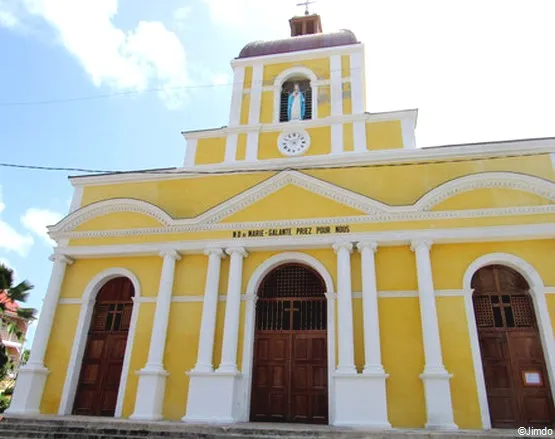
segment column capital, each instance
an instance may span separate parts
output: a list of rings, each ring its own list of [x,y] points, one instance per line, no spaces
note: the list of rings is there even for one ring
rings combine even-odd
[[[356,244],[356,247],[361,253],[363,249],[367,248],[371,249],[375,254],[376,252],[378,247],[378,243],[376,241],[372,240],[365,240],[361,241]]]
[[[246,301],[247,302],[253,302],[256,304],[257,301],[259,297],[255,294],[245,294],[244,296],[243,294],[242,300]]]
[[[425,249],[429,250],[434,242],[430,239],[415,239],[411,241],[411,243],[410,247],[413,252],[422,247],[427,248]]]
[[[246,257],[248,253],[244,247],[230,247],[225,250],[225,253],[231,256],[233,254],[238,254],[242,256],[242,257]]]
[[[220,257],[220,258],[224,258],[226,256],[224,251],[222,248],[216,247],[208,247],[204,250],[204,254],[208,256],[212,255],[216,255]]]
[[[345,241],[339,241],[335,243],[334,243],[332,247],[336,254],[337,253],[344,248],[346,250],[350,253],[348,254],[352,253],[353,249],[353,245],[351,242]]]
[[[74,259],[70,258],[63,254],[62,254],[55,253],[50,256],[49,255],[49,260],[53,262],[59,262],[63,263],[67,265],[70,265],[74,263]]]
[[[182,258],[181,257],[177,251],[173,249],[165,249],[161,251],[160,251],[159,255],[164,258],[168,257],[169,258],[176,260],[174,261],[178,261]]]

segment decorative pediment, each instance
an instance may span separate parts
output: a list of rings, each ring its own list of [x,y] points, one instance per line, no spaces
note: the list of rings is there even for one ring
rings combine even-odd
[[[133,212],[147,215],[160,223],[159,227],[145,227],[140,229],[141,233],[172,233],[205,230],[230,230],[237,227],[276,227],[307,224],[316,221],[323,224],[404,221],[530,214],[555,213],[555,183],[538,177],[508,172],[486,172],[459,177],[438,186],[424,195],[414,205],[392,206],[297,171],[283,171],[193,218],[179,219],[173,218],[160,208],[148,202],[132,199],[113,199],[97,202],[77,210],[49,229],[51,236],[56,239],[60,237],[110,235],[105,231],[76,231],[80,225],[94,218],[117,212]],[[532,194],[547,202],[538,202],[531,206],[512,206],[451,209],[442,210],[440,204],[449,198],[458,196],[466,192],[488,188],[512,190]],[[304,202],[306,214],[293,218],[276,216],[274,220],[269,215],[240,215],[255,207],[257,203],[291,189],[301,189],[305,197]],[[313,200],[326,200],[325,208],[310,210],[311,196]],[[112,230],[114,236],[126,232],[121,230]],[[138,229],[131,228],[127,232],[134,235]],[[338,216],[333,212],[341,212]]]

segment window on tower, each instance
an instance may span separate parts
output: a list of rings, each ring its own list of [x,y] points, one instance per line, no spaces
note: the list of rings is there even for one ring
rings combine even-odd
[[[292,120],[301,120],[312,119],[312,90],[310,86],[310,81],[305,78],[300,78],[296,79],[291,79],[285,82],[282,87],[280,105],[280,122],[286,122]]]

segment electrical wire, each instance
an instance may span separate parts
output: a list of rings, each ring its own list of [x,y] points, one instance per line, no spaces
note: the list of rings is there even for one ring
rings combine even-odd
[[[183,170],[179,168],[167,168],[148,170],[136,170],[126,171],[104,170],[74,167],[56,167],[18,164],[12,163],[0,163],[0,167],[28,170],[54,171],[61,172],[75,172],[102,175],[132,174],[151,175],[215,175],[245,173],[268,172],[278,172],[294,170],[303,171],[311,170],[334,169],[341,168],[345,169],[358,168],[372,168],[395,167],[421,165],[428,165],[465,162],[496,160],[510,158],[519,158],[533,156],[544,155],[549,153],[538,152],[538,153],[515,154],[492,157],[473,157],[454,159],[440,159],[436,160],[403,162],[399,163],[355,164],[339,164],[335,166],[291,166],[277,169],[273,168],[244,169],[222,170],[206,171],[208,170]]]
[[[223,83],[219,84],[201,84],[185,86],[167,87],[161,87],[142,90],[133,90],[95,95],[44,100],[26,101],[0,102],[0,107],[44,105],[85,101],[103,99],[122,96],[126,96],[144,94],[155,92],[176,90],[174,91],[193,89],[224,87],[234,86],[235,84],[239,85],[239,83]],[[245,87],[248,88],[252,88],[252,85],[273,86],[273,82],[264,80],[256,81],[251,81],[251,87]],[[326,75],[336,72],[342,72],[343,70],[327,70]],[[352,72],[362,70],[362,68],[357,68],[349,69],[349,72]],[[243,87],[244,83],[240,85]]]

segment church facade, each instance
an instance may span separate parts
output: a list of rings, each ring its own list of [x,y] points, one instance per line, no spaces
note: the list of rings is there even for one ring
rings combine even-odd
[[[143,420],[170,420],[197,423],[269,421],[391,428],[477,429],[554,424],[555,348],[553,326],[555,312],[555,140],[545,139],[460,145],[420,149],[415,146],[416,110],[366,113],[364,47],[350,30],[324,34],[318,14],[292,18],[290,39],[249,43],[232,62],[234,77],[228,127],[185,132],[187,147],[184,165],[176,169],[71,177],[75,192],[70,214],[49,230],[57,244],[52,257],[53,267],[29,361],[20,371],[9,413],[111,416]]]

